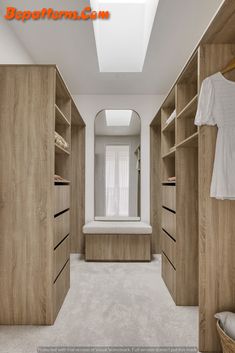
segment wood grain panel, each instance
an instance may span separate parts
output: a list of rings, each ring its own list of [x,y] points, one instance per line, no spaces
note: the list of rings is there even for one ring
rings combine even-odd
[[[162,208],[162,228],[176,240],[176,214],[164,208]]]
[[[54,193],[53,181],[54,167],[54,139],[48,136],[54,136],[54,116],[55,90],[54,83],[55,67],[0,66],[0,163],[1,167],[0,178],[0,221],[1,227],[0,244],[0,324],[48,324],[52,322],[53,311],[52,300],[53,266],[53,235]]]
[[[54,218],[54,249],[70,232],[70,211],[67,211]]]
[[[162,250],[164,253],[168,258],[176,270],[176,242],[166,233],[162,230],[162,241],[161,239],[162,245]]]
[[[70,261],[68,261],[66,265],[54,284],[53,289],[53,302],[54,316],[56,317],[63,303],[67,293],[70,287]]]
[[[176,211],[176,186],[174,185],[163,185],[162,188],[162,205],[174,211]]]
[[[63,241],[62,243],[58,245],[58,246],[54,251],[54,281],[68,260],[70,255],[70,240],[68,235]]]
[[[125,234],[86,234],[85,239],[86,243],[85,254],[85,259],[88,261],[151,261],[151,235],[129,234],[131,235]]]
[[[54,188],[55,199],[54,208],[54,213],[55,215],[61,212],[70,208],[70,186],[68,185],[55,185]]]
[[[162,277],[174,301],[176,301],[176,272],[175,270],[168,260],[166,256],[162,252]]]
[[[161,251],[161,238],[160,233],[161,235],[161,216],[162,208],[161,210],[162,201],[161,178],[161,126],[152,126],[150,129],[150,164],[151,162],[150,171],[150,204],[151,202],[150,211],[150,221],[152,228],[152,252],[158,255]]]
[[[234,218],[235,210],[235,201],[221,201],[210,197],[210,189],[214,160],[217,131],[217,127],[202,126],[199,132],[199,231],[200,229],[199,237],[200,290],[199,294],[200,324],[199,349],[204,352],[212,352],[221,350],[220,344],[216,330],[216,323],[214,317],[215,313],[221,311],[235,311],[235,240],[234,236],[235,232],[235,222]],[[235,55],[235,45],[221,45],[208,45],[200,47],[200,83],[206,77],[218,71],[228,63]],[[227,76],[226,78],[233,79],[234,71]]]
[[[81,125],[72,125],[72,143],[71,166],[71,228],[71,253],[85,253],[85,241],[82,229],[85,223],[85,127]]]
[[[176,151],[176,172],[177,186],[176,190],[177,210],[176,224],[177,242],[177,257],[176,261],[177,277],[176,287],[177,297],[177,305],[198,305],[198,148],[178,148]]]

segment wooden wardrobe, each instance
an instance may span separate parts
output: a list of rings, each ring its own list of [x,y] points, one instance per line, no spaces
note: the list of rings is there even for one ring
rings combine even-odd
[[[210,198],[210,187],[214,161],[217,127],[203,126],[198,129],[194,124],[199,92],[203,79],[223,69],[235,55],[235,0],[225,0],[174,84],[150,126],[151,146],[151,222],[156,249],[162,253],[162,276],[174,300],[177,305],[199,305],[199,351],[204,352],[220,352],[221,348],[216,328],[215,312],[225,311],[235,311],[235,277],[234,273],[235,263],[235,201],[223,201]],[[176,108],[176,118],[169,124],[165,123]],[[227,78],[235,81],[235,74],[233,70]],[[176,175],[176,182],[169,182],[168,178]]]
[[[82,243],[82,227],[84,223],[84,165],[85,125],[56,66],[50,65],[0,65],[0,229],[0,324],[24,324],[47,325],[53,324],[70,286],[70,252],[78,252]],[[65,139],[69,146],[65,148],[55,142],[55,131]],[[60,175],[64,181],[54,181],[54,174]]]

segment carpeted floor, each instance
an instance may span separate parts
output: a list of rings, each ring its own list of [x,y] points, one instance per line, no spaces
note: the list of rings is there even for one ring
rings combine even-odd
[[[161,278],[160,269],[160,257],[156,256],[151,263],[86,263],[75,255],[71,255],[71,287],[63,306],[54,325],[50,327],[20,326],[0,326],[0,353],[36,353],[38,346],[127,346],[131,345],[138,346],[197,346],[198,326],[198,309],[194,307],[176,307],[167,290]]]

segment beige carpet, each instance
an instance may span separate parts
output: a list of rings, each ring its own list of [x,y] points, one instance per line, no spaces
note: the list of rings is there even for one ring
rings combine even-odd
[[[36,353],[38,346],[127,346],[197,346],[198,326],[198,309],[194,307],[176,307],[165,286],[160,274],[160,257],[156,256],[152,263],[86,263],[75,255],[71,255],[71,287],[54,326],[49,327],[21,326],[0,326],[0,353]]]

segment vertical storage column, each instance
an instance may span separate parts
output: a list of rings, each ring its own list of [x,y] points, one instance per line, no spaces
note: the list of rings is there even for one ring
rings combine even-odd
[[[176,198],[177,216],[176,221],[177,243],[177,259],[176,263],[177,273],[177,283],[176,285],[177,297],[176,301],[177,305],[198,305],[198,130],[194,123],[196,113],[198,96],[198,52],[196,51],[182,73],[177,82],[176,87],[176,110],[177,114],[176,123],[176,178],[177,182],[176,191]]]
[[[175,169],[175,145],[176,141],[175,137],[176,127],[176,118],[175,95],[175,86],[168,96],[161,109],[161,125],[162,129],[161,140],[162,162],[162,225],[161,236],[162,258],[162,276],[169,291],[175,302],[176,300],[176,225],[176,202]],[[174,181],[169,181],[173,178]]]
[[[57,71],[56,76],[56,92],[55,115],[55,164],[54,197],[54,264],[53,279],[54,283],[53,287],[54,293],[54,318],[56,317],[66,295],[70,285],[70,265],[69,261],[70,253],[70,180],[71,174],[70,170],[71,136],[71,98]]]
[[[235,240],[234,242],[235,226],[234,218],[235,212],[235,201],[225,200],[218,200],[210,197],[210,189],[214,160],[217,132],[217,127],[209,126],[202,126],[199,130],[199,222],[200,237],[199,248],[200,277],[199,298],[200,319],[199,336],[199,350],[205,352],[215,352],[220,351],[220,345],[215,323],[214,314],[217,312],[235,310],[235,288],[234,284],[235,252]],[[200,63],[199,78],[201,83],[207,77],[221,70],[227,65],[230,60],[234,59],[235,51],[235,44],[226,44],[227,35],[220,38],[219,42],[224,44],[205,44],[201,46],[199,51]],[[230,18],[234,10],[234,2],[230,2],[231,6],[227,8],[227,14],[226,21],[234,24],[234,19]],[[225,75],[227,79],[235,81],[235,77],[234,70]],[[229,27],[229,33],[234,36],[235,30],[234,25]],[[217,30],[215,39],[221,34]],[[223,24],[223,27],[226,31],[227,26]]]
[[[161,223],[162,215],[162,192],[161,188],[162,176],[161,168],[162,170],[161,155],[161,112],[160,110],[151,124],[150,129],[150,191],[150,220],[152,228],[152,251],[155,255],[161,253],[161,231],[162,227]]]

